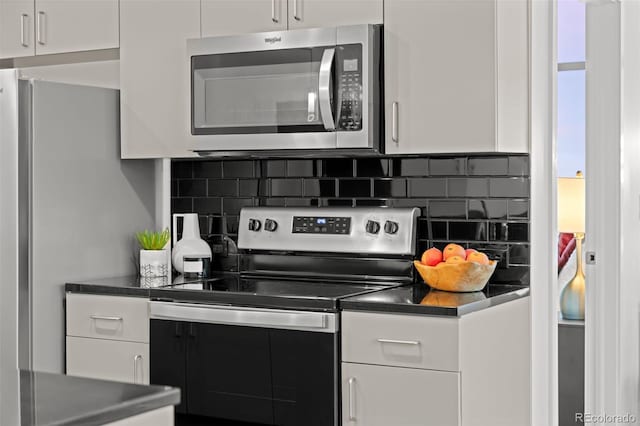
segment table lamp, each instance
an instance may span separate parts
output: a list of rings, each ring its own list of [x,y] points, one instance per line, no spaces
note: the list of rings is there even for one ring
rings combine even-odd
[[[582,243],[585,234],[585,182],[581,172],[578,172],[575,178],[558,178],[558,200],[557,204],[558,210],[558,228],[559,232],[573,233],[576,241],[576,250],[577,264],[575,276],[570,280],[561,292],[560,303],[561,312],[564,319],[583,320],[585,307],[585,276],[583,270]]]

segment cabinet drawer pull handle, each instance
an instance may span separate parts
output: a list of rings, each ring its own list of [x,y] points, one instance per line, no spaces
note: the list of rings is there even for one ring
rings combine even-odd
[[[300,21],[301,21],[301,18],[298,12],[299,11],[298,4],[300,0],[294,0],[293,3],[293,15],[295,20]]]
[[[138,355],[140,354],[134,356],[133,365],[134,363],[133,370],[133,384],[138,383],[137,379],[138,377],[138,361],[141,360],[142,360],[142,355]]]
[[[90,318],[96,320],[118,321],[123,321],[123,317],[111,316],[91,315]]]
[[[27,21],[29,15],[25,13],[21,14],[21,24],[20,28],[21,34],[21,44],[24,48],[29,46],[27,39],[28,41],[28,34],[26,34],[27,26],[28,28]]]
[[[355,408],[355,383],[356,379],[352,377],[348,379],[349,393],[349,421],[355,421],[356,419]]]
[[[278,23],[279,21],[277,14],[277,12],[276,1],[280,1],[278,0],[272,0],[271,4],[272,8],[271,10],[272,12],[272,20],[274,23]]]
[[[399,144],[398,128],[399,110],[399,106],[397,101],[392,103],[392,141],[397,144]]]
[[[37,15],[37,19],[36,32],[37,42],[42,45],[45,45],[46,42],[45,37],[46,27],[45,29],[46,22],[45,24],[46,15],[44,11],[39,11]]]
[[[378,339],[376,340],[380,343],[397,344],[411,345],[415,346],[420,345],[420,341],[406,341],[402,340],[384,339]]]

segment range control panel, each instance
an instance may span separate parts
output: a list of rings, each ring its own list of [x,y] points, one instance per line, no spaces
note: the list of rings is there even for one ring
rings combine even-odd
[[[293,216],[293,226],[292,233],[323,234],[349,234],[351,226],[351,217],[312,216]]]
[[[417,218],[420,212],[419,208],[347,207],[246,207],[241,210],[238,232],[238,249],[259,250],[316,252],[407,255],[415,253],[416,229]]]

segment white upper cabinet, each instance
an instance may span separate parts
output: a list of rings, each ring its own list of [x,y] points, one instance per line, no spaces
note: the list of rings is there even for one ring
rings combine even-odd
[[[114,48],[119,48],[118,0],[0,0],[0,58],[12,58],[39,55]]]
[[[35,0],[35,24],[36,54],[48,54],[114,48],[119,47],[118,8],[118,0]]]
[[[384,2],[385,105],[386,153],[528,152],[528,9],[526,0],[502,1],[498,0],[448,1],[438,0],[396,0]]]
[[[289,22],[289,29],[321,27],[361,24],[381,24],[383,21],[383,0],[288,0]]]
[[[529,152],[529,55],[528,6],[526,0],[508,1],[497,0],[497,7],[496,23],[497,55],[497,151],[508,152]]]
[[[120,0],[120,36],[121,40],[120,55],[121,113],[121,158],[150,158],[195,156],[186,148],[190,136],[190,105],[189,100],[190,66],[186,50],[186,39],[200,37],[200,0]]]
[[[217,0],[202,0],[202,37],[268,31],[287,30],[287,0],[245,0],[241,1]]]
[[[202,37],[267,31],[360,24],[372,24],[383,23],[383,0],[202,0]]]
[[[27,56],[32,56],[35,54],[34,33],[34,0],[0,0],[0,58],[11,58]]]

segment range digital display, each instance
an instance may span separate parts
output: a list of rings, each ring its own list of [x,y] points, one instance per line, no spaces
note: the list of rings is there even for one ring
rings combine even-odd
[[[351,217],[326,217],[304,216],[294,216],[292,233],[321,234],[328,234],[330,235],[349,234],[350,230]]]

